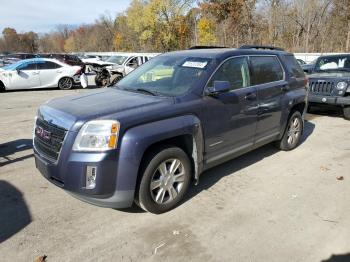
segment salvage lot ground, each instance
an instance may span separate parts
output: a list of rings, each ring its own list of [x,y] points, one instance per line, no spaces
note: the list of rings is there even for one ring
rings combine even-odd
[[[333,254],[344,255],[345,262],[350,260],[350,123],[337,116],[308,116],[303,144],[293,152],[279,152],[269,145],[204,173],[199,185],[192,188],[185,202],[175,210],[162,215],[154,215],[142,212],[135,207],[122,211],[95,207],[76,200],[41,177],[35,168],[31,145],[33,119],[38,106],[50,98],[87,91],[83,90],[60,91],[56,90],[11,92],[0,94],[0,261],[32,261],[38,256],[47,255],[47,261],[214,261],[320,261],[329,259]],[[341,174],[345,180],[336,180]]]

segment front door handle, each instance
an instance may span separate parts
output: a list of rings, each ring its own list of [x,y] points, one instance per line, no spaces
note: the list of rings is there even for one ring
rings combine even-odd
[[[289,85],[283,85],[281,88],[282,91],[288,91],[289,89]]]
[[[250,93],[246,94],[245,99],[246,100],[250,101],[255,100],[256,100],[257,96],[255,92]]]

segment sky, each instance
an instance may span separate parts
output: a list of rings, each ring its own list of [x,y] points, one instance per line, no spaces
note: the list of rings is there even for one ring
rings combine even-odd
[[[55,30],[58,25],[71,25],[76,26],[82,24],[88,24],[94,22],[101,14],[108,13],[113,16],[126,10],[132,0],[0,0],[0,35],[5,27],[15,28],[18,33],[33,31],[40,33],[45,33]]]

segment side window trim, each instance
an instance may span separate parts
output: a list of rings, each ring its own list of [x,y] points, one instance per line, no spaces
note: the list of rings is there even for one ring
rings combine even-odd
[[[236,56],[232,56],[227,58],[220,63],[213,72],[208,79],[203,90],[203,93],[201,94],[205,95],[208,88],[208,86],[210,82],[217,72],[221,67],[223,64],[232,59],[238,58],[242,58],[242,57],[247,59],[247,61],[249,73],[250,74],[251,69],[250,66],[249,55],[238,55]],[[239,90],[252,87],[251,83],[251,79],[250,80],[250,82],[248,86],[246,87],[238,88],[231,91],[234,91]],[[250,77],[250,78],[252,77],[249,74]]]
[[[255,85],[251,85],[251,87],[259,86],[268,84],[282,82],[286,81],[286,72],[284,67],[277,55],[257,55],[253,54],[255,55],[248,55],[249,63],[251,69],[250,69],[252,76],[251,74],[251,78],[253,78],[254,70],[254,69],[251,63],[251,57],[275,57],[277,60],[283,73],[283,79],[275,81],[269,82],[264,83]]]

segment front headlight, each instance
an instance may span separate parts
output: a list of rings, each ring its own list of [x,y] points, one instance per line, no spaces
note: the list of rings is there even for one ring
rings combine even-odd
[[[346,82],[342,81],[343,82],[339,82],[337,85],[337,89],[340,90],[345,90],[348,86],[348,84]]]
[[[110,120],[93,120],[95,121],[90,121],[83,125],[76,138],[73,146],[73,150],[78,151],[105,151],[115,149],[117,145],[119,131],[120,125],[118,121]]]

